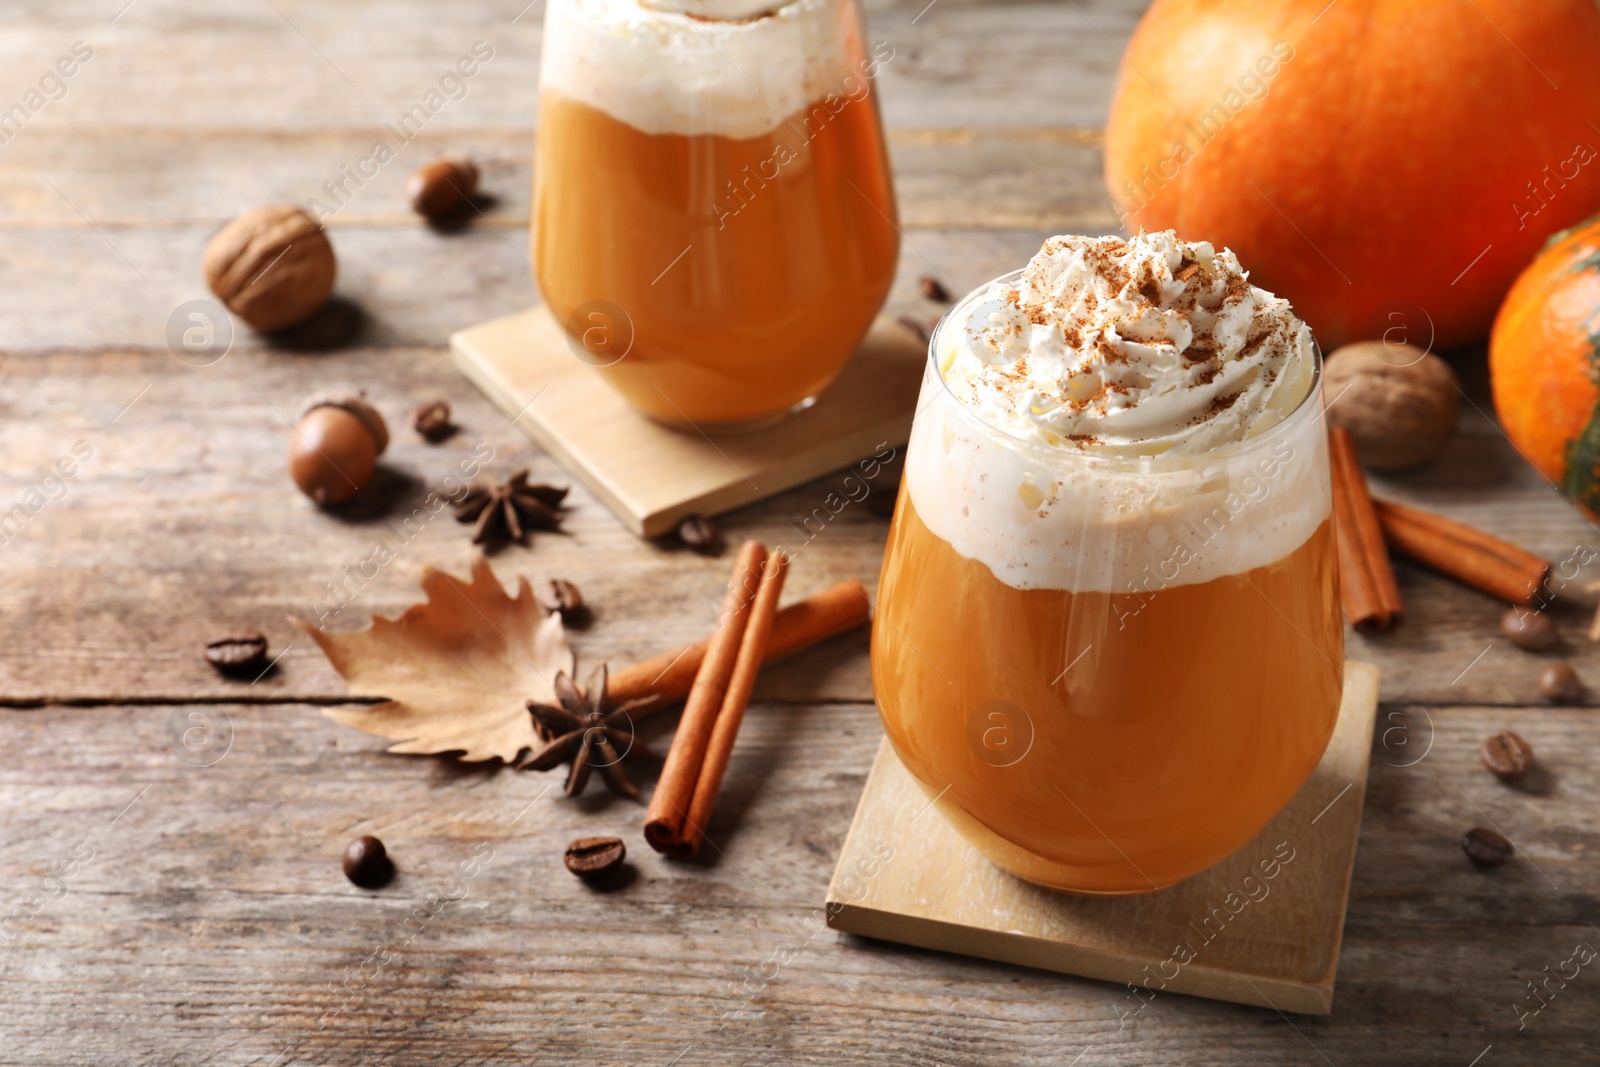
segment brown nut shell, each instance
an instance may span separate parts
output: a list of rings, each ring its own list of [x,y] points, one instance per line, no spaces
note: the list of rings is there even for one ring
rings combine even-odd
[[[205,251],[202,264],[205,280],[214,294],[246,323],[263,332],[271,332],[299,324],[323,306],[332,292],[337,271],[334,252],[320,224],[296,205],[274,205],[249,211],[231,220],[212,238]]]
[[[1415,346],[1370,340],[1340,347],[1328,357],[1323,375],[1329,422],[1351,432],[1362,464],[1376,470],[1394,470],[1417,466],[1437,456],[1455,432],[1461,397],[1457,375],[1446,361]]]
[[[309,399],[302,411],[302,418],[318,407],[331,406],[346,410],[364,423],[373,436],[379,456],[385,451],[389,442],[389,432],[385,421],[379,412],[367,402],[365,391],[345,391],[318,392]]]
[[[387,433],[380,416],[363,403],[312,403],[291,436],[289,455],[291,476],[302,492],[320,505],[339,505],[356,497],[370,482],[379,455],[387,443]]]

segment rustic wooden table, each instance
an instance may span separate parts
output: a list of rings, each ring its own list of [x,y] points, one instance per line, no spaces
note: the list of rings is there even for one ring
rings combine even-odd
[[[397,560],[349,589],[335,627],[410,605],[423,564],[465,573],[472,553],[462,527],[440,519],[406,542],[392,526],[479,441],[494,449],[493,471],[562,475],[450,368],[447,333],[532,303],[526,232],[542,4],[511,0],[460,3],[140,0],[29,1],[0,13],[0,109],[9,108],[80,40],[93,55],[0,143],[0,511],[23,502],[31,517],[0,545],[0,991],[0,1063],[513,1063],[1396,1064],[1592,1063],[1600,977],[1590,965],[1536,1001],[1528,994],[1583,943],[1600,948],[1595,711],[1540,706],[1535,680],[1544,662],[1496,636],[1499,606],[1427,573],[1400,568],[1411,617],[1394,636],[1350,647],[1384,668],[1384,696],[1333,1016],[1315,1019],[1164,995],[1132,1019],[1127,989],[839,936],[817,926],[818,906],[879,737],[862,633],[839,639],[766,673],[740,741],[704,863],[670,864],[639,846],[633,883],[598,895],[560,869],[561,847],[579,833],[617,832],[636,842],[640,809],[597,792],[566,802],[545,776],[385,755],[382,741],[334,725],[320,710],[350,699],[341,680],[284,615],[316,613],[330,584],[383,543]],[[868,0],[871,36],[895,48],[880,80],[907,239],[891,310],[930,316],[915,280],[936,271],[958,292],[1023,262],[1046,234],[1117,227],[1098,179],[1101,132],[1120,51],[1143,5],[1136,0]],[[479,40],[494,48],[478,76],[331,217],[343,331],[276,348],[242,330],[225,360],[201,368],[177,360],[164,339],[175,308],[202,296],[199,254],[218,222],[248,206],[317,197]],[[636,540],[580,490],[565,535],[496,555],[500,575],[567,576],[581,584],[598,618],[575,642],[583,660],[633,661],[701,634],[728,563]],[[1378,490],[1456,516],[1573,566],[1600,550],[1596,532],[1520,461],[1488,416],[1480,355],[1458,360],[1475,401],[1445,459]],[[447,396],[463,431],[438,448],[401,429],[387,458],[385,505],[341,517],[316,511],[284,476],[285,415],[312,390],[337,381],[363,385],[398,425],[418,400]],[[495,205],[461,232],[440,235],[415,221],[400,193],[408,172],[444,149],[478,157]],[[849,576],[876,582],[885,520],[852,506],[801,551],[789,585],[802,594]],[[252,686],[218,679],[199,656],[206,639],[239,626],[261,627],[283,654],[275,672]],[[727,536],[787,540],[838,481],[825,479],[729,517]],[[1509,789],[1478,767],[1479,739],[1510,726],[1532,741],[1547,769],[1531,786]],[[381,893],[356,891],[327,859],[360,832],[387,840],[401,875]],[[1472,870],[1456,844],[1463,829],[1494,823],[1523,853],[1498,871]],[[1591,597],[1580,592],[1554,609],[1579,672],[1600,685],[1600,651],[1581,635]],[[402,924],[463,860],[489,853],[465,896],[410,930]],[[173,727],[210,729],[217,761],[183,762],[170,739]],[[93,451],[70,482],[46,479],[46,467],[75,448]]]

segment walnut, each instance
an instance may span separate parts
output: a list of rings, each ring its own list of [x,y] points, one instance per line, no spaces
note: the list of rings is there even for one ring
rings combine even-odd
[[[337,269],[333,250],[320,224],[296,205],[272,205],[244,213],[227,223],[210,241],[203,257],[203,271],[208,286],[233,312],[258,331],[273,332],[302,322],[323,306],[332,290]]]
[[[1395,470],[1419,465],[1437,456],[1456,430],[1461,394],[1456,374],[1444,360],[1415,346],[1375,341],[1352,343],[1336,350],[1326,361],[1324,391],[1330,422],[1351,432],[1362,464],[1377,470]]]

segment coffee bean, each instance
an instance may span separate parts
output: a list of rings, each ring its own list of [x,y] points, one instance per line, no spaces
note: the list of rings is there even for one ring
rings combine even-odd
[[[392,877],[394,870],[383,843],[376,837],[365,835],[351,841],[344,851],[342,865],[344,873],[352,883],[363,888],[376,889],[386,884]]]
[[[574,840],[566,849],[564,859],[567,869],[582,878],[591,879],[602,877],[618,869],[626,857],[626,847],[620,839],[613,837],[594,837]]]
[[[931,329],[927,323],[910,315],[897,316],[896,321],[916,335],[925,346],[931,338]]]
[[[1512,606],[1501,619],[1500,630],[1505,637],[1520,648],[1531,651],[1543,651],[1552,647],[1559,642],[1559,634],[1555,625],[1547,615]]]
[[[574,583],[566,579],[558,578],[548,580],[541,585],[537,595],[541,604],[549,610],[559,612],[564,622],[571,624],[581,621],[588,614],[580,590]]]
[[[1524,777],[1534,766],[1534,755],[1531,746],[1516,733],[1504,731],[1485,739],[1480,749],[1480,756],[1487,769],[1503,780],[1513,781]]]
[[[1476,827],[1464,834],[1461,841],[1461,847],[1473,864],[1481,868],[1490,868],[1502,866],[1512,858],[1515,850],[1507,838],[1492,830],[1480,827]]]
[[[255,679],[267,665],[267,641],[262,633],[251,631],[218,638],[208,643],[205,650],[205,659],[221,673],[233,677],[244,677]]]
[[[930,301],[942,303],[950,303],[950,296],[947,289],[938,279],[927,275],[919,277],[919,287],[924,298]]]
[[[702,552],[713,552],[717,546],[718,534],[717,528],[712,520],[702,515],[697,514],[686,517],[679,525],[677,531],[681,540],[690,547]]]
[[[469,206],[479,180],[478,168],[469,160],[447,157],[432,162],[412,174],[407,182],[406,193],[415,211],[431,220],[443,219],[459,213]]]
[[[1546,666],[1540,676],[1539,687],[1542,694],[1551,701],[1557,703],[1573,703],[1580,699],[1583,693],[1583,686],[1574,669],[1567,662],[1558,662]]]
[[[430,443],[438,443],[448,438],[454,429],[451,419],[450,405],[444,399],[436,399],[422,404],[415,410],[413,425],[417,433]]]

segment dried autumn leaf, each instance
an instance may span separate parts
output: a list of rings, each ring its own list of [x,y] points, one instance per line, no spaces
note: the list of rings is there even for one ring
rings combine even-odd
[[[399,742],[388,751],[424,755],[459,751],[464,761],[514,760],[520,752],[540,744],[527,702],[553,703],[555,674],[575,670],[559,616],[540,605],[525,578],[519,579],[516,598],[508,597],[483,557],[474,561],[470,584],[427,567],[420,583],[428,599],[392,620],[374,616],[369,627],[356,633],[327,633],[300,619],[289,619],[313,638],[353,691],[387,696],[389,702],[367,708],[325,708],[325,715],[345,725]]]

